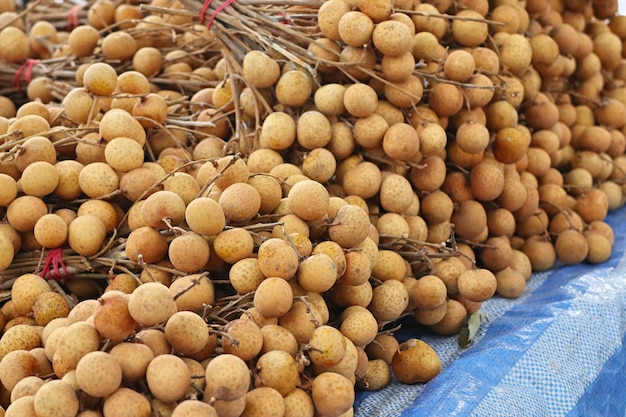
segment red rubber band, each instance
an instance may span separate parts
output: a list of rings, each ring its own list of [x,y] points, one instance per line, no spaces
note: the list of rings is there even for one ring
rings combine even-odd
[[[18,92],[21,92],[21,80],[23,74],[24,80],[28,85],[32,79],[32,74],[33,68],[41,61],[37,59],[27,59],[17,70],[15,74],[13,79],[13,83]]]
[[[45,260],[44,267],[39,275],[44,278],[60,281],[71,278],[72,276],[62,258],[63,256],[63,251],[60,247],[56,249],[51,249],[48,253]],[[60,272],[62,268],[63,272]]]
[[[71,30],[79,25],[78,14],[79,10],[81,10],[83,6],[79,4],[73,6],[68,12],[66,23],[68,33],[69,32],[72,31]]]
[[[200,21],[203,25],[205,23],[206,13],[212,1],[213,0],[205,0],[205,1],[200,11]]]
[[[217,8],[211,15],[207,24],[207,28],[211,27],[212,23],[219,13],[225,9],[227,7],[236,1],[237,0],[227,0]],[[205,5],[208,3],[210,4],[211,0],[206,0]],[[203,5],[204,12],[206,12],[206,10]],[[208,9],[208,4],[207,7]]]

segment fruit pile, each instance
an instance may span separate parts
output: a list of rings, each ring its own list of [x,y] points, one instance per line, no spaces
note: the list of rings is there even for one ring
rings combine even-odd
[[[393,379],[408,384],[428,382],[441,371],[438,354],[421,339],[397,340],[394,333],[400,320],[409,320],[443,336],[457,336],[490,297],[520,297],[533,273],[562,265],[605,262],[612,255],[613,231],[603,219],[625,202],[626,141],[626,17],[617,16],[617,0],[437,0],[218,1],[154,0],[149,3],[97,0],[79,5],[36,0],[19,10],[11,0],[0,0],[0,282],[2,303],[0,318],[0,415],[26,417],[353,416],[355,389],[381,390]]]

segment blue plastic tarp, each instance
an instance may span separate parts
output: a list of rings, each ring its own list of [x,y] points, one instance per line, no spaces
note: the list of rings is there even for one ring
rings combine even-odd
[[[615,239],[613,254],[610,260],[600,265],[583,264],[572,266],[558,266],[547,272],[533,274],[523,295],[514,301],[495,296],[482,305],[487,317],[471,346],[465,350],[458,347],[458,337],[438,336],[408,321],[397,335],[399,339],[418,337],[429,343],[439,354],[443,367],[441,374],[427,384],[404,385],[394,381],[386,388],[377,392],[358,393],[354,414],[359,417],[392,416],[412,417],[417,416],[536,416],[599,417],[626,416],[626,208],[609,214],[606,220],[614,229]]]

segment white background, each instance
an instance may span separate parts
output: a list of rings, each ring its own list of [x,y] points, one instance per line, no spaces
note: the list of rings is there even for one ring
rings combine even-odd
[[[626,15],[626,0],[622,0],[618,2],[619,6],[619,14],[622,15]]]

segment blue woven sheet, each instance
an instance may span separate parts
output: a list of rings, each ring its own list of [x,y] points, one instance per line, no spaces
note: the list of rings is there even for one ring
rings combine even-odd
[[[437,336],[409,323],[397,334],[400,339],[419,337],[431,344],[441,357],[443,367],[442,373],[426,385],[404,385],[394,381],[386,388],[378,392],[357,394],[355,413],[356,417],[395,416],[535,416],[600,417],[626,416],[626,208],[610,214],[606,220],[614,229],[616,236],[613,255],[608,262],[598,265],[558,266],[549,271],[533,275],[523,296],[515,300],[506,300],[497,296],[483,304],[489,321],[483,324],[470,348],[458,348],[458,338]]]

